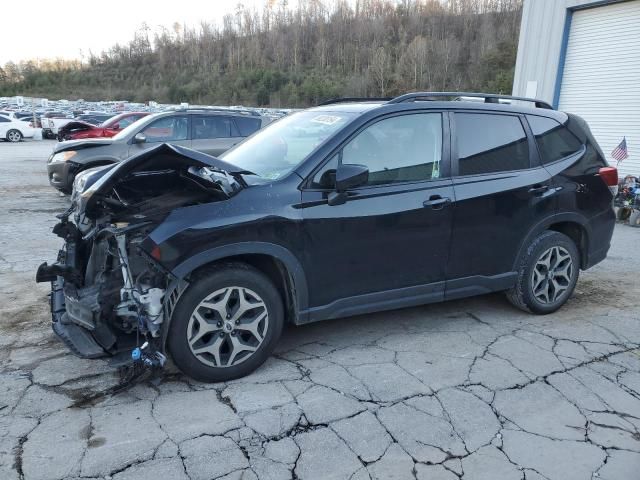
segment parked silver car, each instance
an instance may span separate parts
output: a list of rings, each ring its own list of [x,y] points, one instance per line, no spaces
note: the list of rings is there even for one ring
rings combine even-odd
[[[245,110],[204,108],[175,110],[149,115],[135,122],[110,139],[92,139],[64,142],[57,144],[49,158],[47,166],[49,181],[52,186],[65,193],[70,193],[76,175],[86,169],[118,162],[162,143],[169,143],[194,149],[215,156],[219,155],[270,122],[271,118]]]

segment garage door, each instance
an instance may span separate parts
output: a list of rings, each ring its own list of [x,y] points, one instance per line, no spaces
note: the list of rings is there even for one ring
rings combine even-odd
[[[616,4],[575,11],[571,21],[558,109],[578,114],[587,120],[595,137],[605,153],[609,162],[615,165],[616,161],[611,156],[611,151],[626,137],[629,157],[618,166],[622,174],[640,175],[640,0],[635,0]]]

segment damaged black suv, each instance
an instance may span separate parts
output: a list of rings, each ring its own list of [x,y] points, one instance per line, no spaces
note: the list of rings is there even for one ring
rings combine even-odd
[[[570,298],[580,272],[606,258],[615,222],[610,188],[617,185],[617,169],[608,166],[585,121],[574,115],[557,112],[542,101],[487,94],[412,93],[387,101],[335,102],[284,117],[217,158],[179,146],[161,145],[122,162],[80,173],[75,179],[71,206],[53,231],[66,241],[55,265],[40,265],[36,280],[52,282],[53,329],[74,353],[82,357],[125,356],[149,365],[162,365],[167,352],[182,371],[200,381],[222,381],[245,375],[262,364],[274,348],[285,323],[299,324],[500,291],[517,307],[540,315],[555,311]]]

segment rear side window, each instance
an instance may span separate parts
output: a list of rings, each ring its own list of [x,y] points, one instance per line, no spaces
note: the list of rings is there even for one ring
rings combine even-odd
[[[472,175],[525,169],[530,167],[528,143],[524,129],[518,117],[508,115],[486,114],[456,113],[455,118],[457,137],[457,146],[459,162],[459,175]]]
[[[527,115],[527,119],[535,137],[543,164],[547,164],[558,160],[568,156],[580,150],[582,146],[581,141],[565,127],[558,122],[552,119],[531,115]]]
[[[193,117],[192,129],[193,127],[193,139],[207,139],[228,138],[237,136],[236,128],[231,118],[222,116],[199,116],[197,115]]]
[[[4,123],[8,122],[12,121],[11,120],[5,117],[1,116],[0,117],[0,122]]]
[[[261,119],[254,117],[235,117],[235,122],[237,126],[241,136],[245,137],[250,135],[261,128]]]

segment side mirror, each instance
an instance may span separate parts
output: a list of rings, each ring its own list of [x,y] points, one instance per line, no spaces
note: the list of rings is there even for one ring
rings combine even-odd
[[[338,166],[336,173],[336,178],[335,183],[336,187],[336,191],[328,195],[328,203],[330,206],[339,205],[345,203],[347,198],[347,190],[366,184],[368,180],[369,171],[367,166],[356,164],[343,164]]]
[[[120,125],[117,123],[113,125],[109,128],[116,130],[119,130],[120,129]]]
[[[135,143],[145,143],[147,139],[145,135],[142,133],[138,133],[134,136],[133,141]]]

